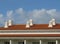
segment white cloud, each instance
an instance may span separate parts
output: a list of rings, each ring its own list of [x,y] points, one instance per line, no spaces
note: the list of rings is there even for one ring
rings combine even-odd
[[[36,9],[32,11],[28,14],[33,15],[31,16],[36,18],[41,16],[40,15],[46,14],[46,10],[44,9],[39,10],[41,9]]]
[[[47,10],[47,14],[50,15],[51,18],[55,18],[57,23],[60,23],[60,11],[58,11],[55,9],[49,9],[51,10]]]
[[[0,18],[4,17],[3,16],[3,14],[0,14]]]
[[[8,12],[7,10],[7,18],[10,19],[13,15],[13,10],[9,10]]]
[[[4,23],[4,19],[3,14],[0,14],[0,25],[1,27]]]
[[[53,18],[57,19],[56,20],[60,19],[60,12],[59,12],[55,9],[48,9],[50,10],[44,9],[36,9],[34,10],[29,12],[29,17],[33,19],[36,23],[48,23],[50,19],[51,20]],[[57,20],[56,22],[58,22]],[[60,21],[59,20],[59,22],[60,22]]]
[[[47,13],[48,14],[52,16],[52,17],[56,15],[57,13],[56,9],[51,9],[46,11]]]
[[[26,10],[25,12],[23,8],[18,8],[17,10],[16,8],[14,15],[13,14],[13,18],[16,24],[17,22],[19,24],[20,23],[24,23],[26,20]]]
[[[19,8],[14,11],[18,14],[19,14],[23,15],[25,12],[23,8]]]
[[[47,17],[47,13],[45,12],[48,10],[44,9],[36,9],[34,10],[29,12],[29,17],[33,19],[35,22],[36,23],[47,23],[46,19],[47,20],[49,20],[49,17]]]
[[[13,19],[13,22],[17,24],[21,24],[26,23],[27,20],[31,18],[33,19],[34,23],[48,23],[49,21],[50,19],[51,21],[51,17],[56,18],[56,22],[60,22],[60,11],[58,11],[55,9],[48,9],[50,10],[44,9],[35,9],[30,11],[26,11],[22,8],[19,8],[14,11],[12,10],[7,11],[7,13],[6,17],[3,17],[3,14],[0,14],[0,24],[2,24],[2,22],[3,22],[7,19]]]

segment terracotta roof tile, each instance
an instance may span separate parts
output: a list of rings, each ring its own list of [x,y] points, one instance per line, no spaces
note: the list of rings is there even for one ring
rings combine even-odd
[[[60,29],[60,24],[57,24],[51,28],[48,27],[48,24],[35,24],[29,28],[26,28],[25,24],[20,24],[22,25],[13,25],[7,28],[1,27],[0,26],[0,30],[25,30],[29,29],[33,30],[40,29]]]

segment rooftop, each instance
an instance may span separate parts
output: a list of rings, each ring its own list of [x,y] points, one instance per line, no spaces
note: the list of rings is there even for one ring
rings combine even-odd
[[[28,27],[27,29],[25,24],[17,24],[19,25],[14,25],[7,27],[9,28],[0,27],[0,30],[28,30],[26,29],[34,30],[39,29],[37,30],[44,29],[42,30],[49,29],[60,29],[60,24],[56,24],[56,25],[52,27],[48,27],[48,24],[35,24],[29,28]]]

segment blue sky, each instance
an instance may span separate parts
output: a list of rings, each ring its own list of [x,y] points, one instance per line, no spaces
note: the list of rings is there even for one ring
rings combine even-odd
[[[60,23],[60,0],[0,0],[0,24],[1,26],[5,24],[3,23],[7,20],[12,19],[15,24],[20,24],[27,23],[25,22],[31,18],[33,19],[34,23],[42,23],[40,24],[46,23],[50,22],[48,21],[51,20],[51,17],[55,18],[57,23]],[[39,22],[37,22],[37,21],[38,21]]]
[[[11,10],[14,10],[18,8],[24,8],[26,10],[39,9],[43,8],[48,9],[55,9],[60,10],[60,0],[0,0],[0,11],[4,11],[5,9],[5,11],[13,9]]]

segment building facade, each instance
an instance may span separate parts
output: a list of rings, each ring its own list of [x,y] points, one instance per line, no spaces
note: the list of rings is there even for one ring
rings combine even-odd
[[[60,24],[56,24],[56,25],[52,27],[48,27],[48,24],[35,24],[32,26],[28,28],[26,28],[26,25],[22,24],[18,25],[14,25],[7,27],[9,28],[0,27],[0,44],[60,44]]]

